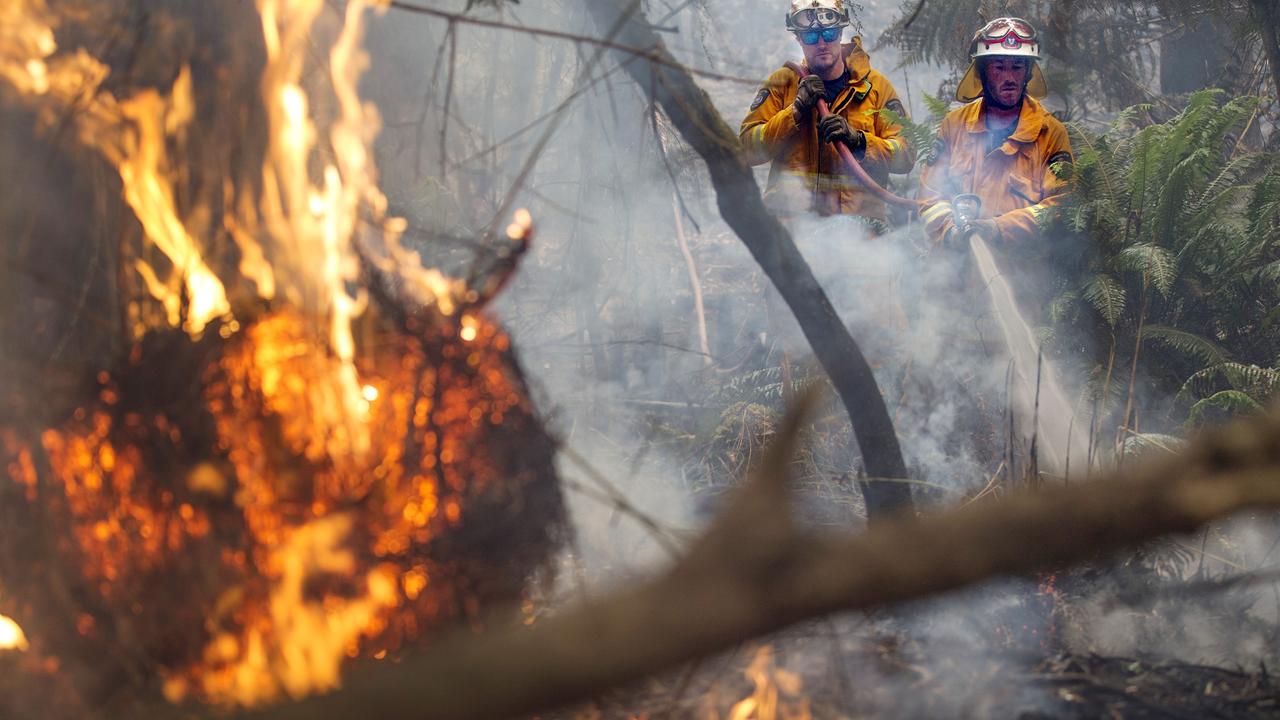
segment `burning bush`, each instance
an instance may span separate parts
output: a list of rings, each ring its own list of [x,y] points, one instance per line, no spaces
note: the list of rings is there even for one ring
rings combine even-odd
[[[40,203],[86,209],[55,225],[48,210],[1,208],[8,285],[38,301],[3,307],[4,362],[42,384],[8,383],[0,427],[0,507],[6,531],[0,543],[0,610],[16,619],[26,652],[5,654],[4,715],[82,717],[158,698],[249,705],[331,689],[347,656],[384,657],[424,641],[443,623],[478,619],[485,608],[519,602],[529,579],[556,547],[562,515],[551,442],[534,414],[507,336],[480,312],[502,279],[472,288],[425,267],[398,240],[404,222],[386,216],[367,148],[378,119],[355,95],[363,2],[351,2],[341,18],[317,0],[262,0],[256,4],[156,3],[130,15],[125,3],[62,3],[54,13],[42,0],[20,0],[0,11],[0,109],[8,126],[30,131],[22,162],[34,167],[52,153],[60,167],[37,179]],[[106,259],[85,268],[53,258],[95,233],[108,235]],[[325,73],[303,73],[309,43],[331,46]],[[507,233],[517,250],[531,235],[530,218],[522,212]],[[43,359],[63,356],[70,337],[81,353],[61,363],[60,383]],[[47,243],[33,249],[24,239],[34,225]]]

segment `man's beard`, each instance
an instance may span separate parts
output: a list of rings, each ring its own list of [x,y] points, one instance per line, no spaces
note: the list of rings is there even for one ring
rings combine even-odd
[[[992,89],[984,79],[983,81],[983,90],[986,101],[998,108],[1002,110],[1012,110],[1018,108],[1023,102],[1029,82],[1029,77],[1028,80],[1024,81],[1020,89],[1016,100],[1011,104],[1006,104],[999,99],[999,93]]]
[[[824,65],[811,64],[811,69],[819,74],[823,74],[835,67],[836,67],[840,60],[839,52],[831,52],[831,60]]]

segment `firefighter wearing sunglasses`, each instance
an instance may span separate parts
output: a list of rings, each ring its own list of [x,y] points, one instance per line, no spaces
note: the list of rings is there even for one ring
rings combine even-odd
[[[905,117],[906,112],[889,80],[872,68],[858,36],[842,44],[842,35],[851,22],[843,0],[792,0],[785,25],[803,49],[807,74],[804,78],[787,66],[772,73],[759,90],[740,128],[740,140],[751,164],[772,163],[765,198],[772,208],[787,216],[809,211],[824,215],[844,214],[865,217],[874,230],[884,228],[886,208],[883,202],[869,194],[847,172],[833,143],[845,143],[871,176],[883,184],[890,172],[907,173],[914,163],[914,153],[900,134],[902,128],[878,111],[887,109]],[[825,99],[831,114],[819,122],[817,100]]]
[[[965,230],[972,230],[993,241],[1020,241],[1038,236],[1040,215],[1059,201],[1068,184],[1053,170],[1074,162],[1065,126],[1046,111],[1038,99],[1048,94],[1039,64],[1040,46],[1034,27],[1020,18],[998,18],[977,31],[970,45],[971,65],[957,89],[956,99],[967,104],[946,115],[921,179],[921,198],[926,203],[920,214],[927,233],[936,243],[958,236],[953,199],[962,195],[976,195],[980,202],[977,220],[964,222]]]

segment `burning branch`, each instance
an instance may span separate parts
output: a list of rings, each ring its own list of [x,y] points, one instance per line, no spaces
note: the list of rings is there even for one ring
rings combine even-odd
[[[1280,417],[1259,418],[1200,436],[1187,450],[1094,482],[1016,493],[1002,500],[979,502],[935,517],[890,519],[855,537],[819,536],[791,522],[786,473],[809,398],[789,417],[759,470],[690,552],[666,573],[650,581],[548,619],[529,630],[456,636],[396,665],[358,668],[339,692],[243,717],[255,720],[360,716],[464,719],[514,716],[584,700],[611,688],[804,620],[839,611],[879,608],[954,589],[992,577],[1023,574],[1086,559],[1172,533],[1182,533],[1249,508],[1280,508]]]
[[[101,209],[41,175],[32,189],[71,221],[43,224],[0,211],[0,255],[45,266],[62,285],[87,288],[70,309],[98,302],[109,322],[77,329],[69,343],[110,334],[82,357],[64,396],[52,397],[46,367],[0,394],[0,641],[26,651],[0,656],[4,676],[17,678],[0,693],[0,716],[60,718],[127,715],[136,704],[157,701],[247,705],[281,700],[336,686],[342,664],[355,655],[382,657],[425,640],[436,629],[518,601],[559,546],[563,507],[553,465],[554,445],[535,415],[506,333],[478,310],[510,276],[533,228],[529,213],[518,213],[507,234],[516,245],[489,277],[469,283],[446,276],[399,242],[407,221],[387,216],[370,147],[379,119],[356,92],[367,3],[357,0],[332,8],[320,0],[258,0],[254,3],[155,3],[138,28],[166,69],[134,68],[127,54],[91,55],[116,28],[108,20],[128,3],[19,1],[0,8],[0,120],[31,140],[11,157],[17,168],[64,162],[69,175],[113,180],[97,187]],[[41,323],[63,324],[65,309],[0,306],[5,361],[44,357]],[[101,223],[110,261],[80,272],[40,249],[78,248],[88,223]],[[75,149],[49,145],[48,133],[65,125]],[[4,266],[0,282],[32,280]],[[44,242],[20,240],[23,225]]]

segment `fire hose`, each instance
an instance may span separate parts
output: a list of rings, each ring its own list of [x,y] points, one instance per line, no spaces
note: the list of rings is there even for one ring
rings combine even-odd
[[[1043,366],[1038,339],[1022,315],[985,239],[977,232],[973,232],[973,223],[980,217],[981,199],[974,194],[962,194],[953,198],[955,230],[961,240],[966,240],[998,322],[1006,349],[1013,360],[1016,377],[1013,399],[1029,435],[1039,436],[1040,464],[1052,474],[1061,477],[1088,473],[1090,458],[1079,440],[1072,442],[1072,407],[1051,369]],[[874,196],[888,204],[918,210],[924,205],[921,201],[904,198],[885,189],[868,174],[844,143],[838,141],[835,146],[850,174]],[[794,62],[787,62],[786,66],[802,78],[812,73]],[[817,105],[819,119],[831,114],[824,98],[818,98]],[[1041,405],[1048,411],[1041,414]]]
[[[919,201],[901,197],[885,189],[870,176],[852,154],[849,148],[842,143],[835,143],[837,150],[852,176],[873,195],[886,203],[918,210],[923,204]],[[794,62],[787,62],[785,66],[795,72],[802,78],[810,74],[808,70]],[[825,99],[819,98],[817,102],[819,118],[824,118],[831,114]]]

